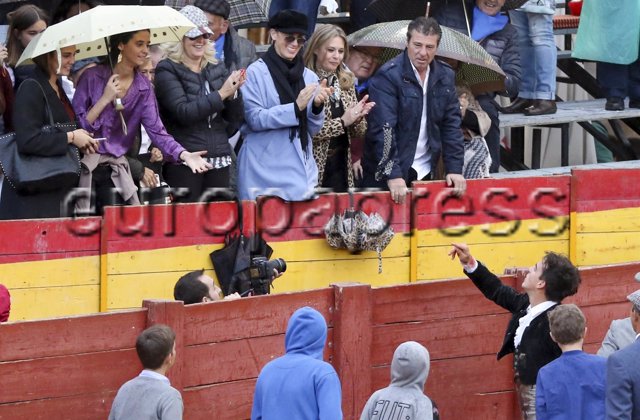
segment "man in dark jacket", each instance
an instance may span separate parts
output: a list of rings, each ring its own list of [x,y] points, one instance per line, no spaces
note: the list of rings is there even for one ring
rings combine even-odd
[[[547,313],[558,305],[563,299],[576,293],[580,282],[579,270],[565,257],[549,251],[542,260],[530,268],[521,286],[525,293],[519,293],[511,287],[505,285],[481,263],[475,260],[466,244],[452,244],[453,248],[449,253],[452,259],[457,255],[464,268],[465,273],[484,296],[510,312],[512,316],[507,328],[502,346],[497,355],[498,359],[514,352],[514,370],[516,389],[519,399],[522,416],[524,420],[536,419],[535,404],[536,400],[535,387],[538,372],[541,368],[561,355],[561,349],[551,338]]]
[[[212,40],[215,44],[216,58],[223,61],[228,69],[229,73],[239,69],[246,69],[246,67],[258,59],[255,46],[252,42],[240,36],[229,22],[230,6],[226,0],[197,0],[194,5],[204,11],[208,21],[209,27],[213,32],[213,36]]]
[[[469,0],[461,1],[457,0],[444,3],[433,14],[440,24],[469,35],[475,40],[490,54],[506,75],[504,83],[505,87],[504,91],[475,95],[482,108],[489,116],[491,120],[491,127],[485,138],[491,155],[492,163],[489,172],[498,172],[500,165],[500,146],[499,107],[495,100],[496,94],[514,99],[518,96],[521,74],[520,58],[516,28],[508,22],[508,17],[501,12],[504,8],[505,0]]]
[[[369,99],[377,104],[368,119],[369,128],[366,136],[363,162],[365,186],[388,188],[394,201],[403,204],[409,184],[416,180],[432,179],[442,152],[447,184],[454,187],[455,194],[462,195],[466,189],[466,182],[462,174],[464,155],[464,141],[461,129],[461,115],[455,89],[455,74],[448,65],[433,60],[441,37],[441,28],[433,18],[418,17],[409,24],[407,36],[407,47],[404,52],[384,65],[371,79],[369,86]]]

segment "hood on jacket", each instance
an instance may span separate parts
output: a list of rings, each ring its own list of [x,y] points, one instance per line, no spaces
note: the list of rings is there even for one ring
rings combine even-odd
[[[0,322],[4,322],[8,321],[10,310],[11,303],[10,299],[10,295],[8,289],[4,285],[0,284]]]
[[[391,366],[391,386],[406,387],[415,387],[418,391],[423,392],[430,367],[430,356],[428,350],[420,344],[414,341],[409,341],[401,344],[395,350]]]
[[[327,325],[323,316],[316,310],[310,307],[304,307],[295,311],[293,315],[289,319],[285,337],[285,348],[287,354],[291,353],[308,355],[317,359],[322,360],[323,356],[323,350],[326,342],[327,334]]]

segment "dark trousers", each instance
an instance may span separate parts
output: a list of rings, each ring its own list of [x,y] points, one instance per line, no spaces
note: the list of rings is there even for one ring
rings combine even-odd
[[[599,62],[597,64],[597,79],[604,91],[605,97],[619,97],[624,98],[628,96],[634,100],[640,100],[640,58],[634,62],[627,65]]]
[[[229,181],[230,167],[218,169],[213,169],[201,174],[194,174],[188,166],[180,164],[169,164],[164,166],[164,178],[168,185],[173,188],[186,188],[186,194],[174,194],[174,201],[179,203],[198,202],[203,193],[209,188],[229,188]],[[219,200],[225,199],[220,196]]]
[[[115,206],[124,205],[125,202],[120,194],[116,191],[115,186],[111,178],[112,171],[110,165],[98,165],[92,173],[92,191],[96,194],[91,197],[93,207],[94,205],[96,210],[96,215],[102,215],[104,206]]]
[[[485,95],[480,95],[475,99],[477,99],[481,107],[488,115],[491,121],[491,125],[488,132],[484,137],[486,141],[492,161],[489,172],[494,173],[499,171],[500,163],[500,140],[499,117],[499,113],[496,102],[491,96]]]

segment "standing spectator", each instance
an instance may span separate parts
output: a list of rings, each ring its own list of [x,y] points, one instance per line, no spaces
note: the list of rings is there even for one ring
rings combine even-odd
[[[252,42],[240,36],[231,24],[229,20],[230,6],[227,0],[196,0],[195,6],[204,11],[208,22],[208,25],[212,32],[212,41],[214,42],[216,59],[225,63],[227,69],[230,73],[236,70],[245,69],[252,63],[258,59],[255,46]]]
[[[69,132],[59,131],[43,131],[42,128],[50,124],[50,115],[55,123],[74,123],[76,116],[70,103],[64,92],[57,73],[59,67],[60,74],[68,75],[75,58],[75,45],[60,49],[60,64],[56,50],[33,58],[35,69],[31,78],[24,81],[24,85],[18,90],[15,101],[14,126],[16,127],[15,140],[18,151],[24,156],[32,155],[52,157],[66,154],[71,143],[87,155],[95,153],[98,148],[98,143],[86,130],[78,129]],[[62,204],[68,194],[76,185],[52,184],[47,191],[31,192],[16,191],[6,179],[2,185],[2,199],[0,203],[0,220],[11,219],[52,218],[66,215]]]
[[[306,420],[339,420],[343,418],[341,408],[341,387],[339,378],[333,366],[322,360],[327,337],[327,324],[321,313],[311,307],[304,307],[295,311],[288,322],[285,338],[285,355],[273,360],[263,367],[257,380],[254,396],[251,420],[281,420],[285,419]]]
[[[632,303],[630,316],[633,329],[637,335],[635,341],[625,348],[611,354],[607,360],[607,368],[606,413],[606,420],[618,420],[625,419],[636,420],[640,419],[640,341],[637,340],[640,333],[640,291],[636,291],[626,298]]]
[[[324,80],[319,85],[317,75],[303,66],[302,47],[306,41],[307,27],[307,16],[292,10],[285,10],[270,18],[269,25],[272,44],[263,58],[250,65],[247,71],[247,80],[242,89],[245,111],[245,122],[241,129],[245,139],[238,157],[238,187],[240,200],[254,199],[259,195],[269,194],[276,195],[286,200],[299,201],[312,197],[317,183],[318,170],[311,148],[311,137],[321,129],[324,118],[323,105],[330,92]]]
[[[490,172],[494,173],[499,171],[500,165],[500,137],[498,104],[495,99],[497,94],[514,99],[518,96],[521,75],[520,54],[517,39],[518,33],[515,27],[508,22],[508,17],[501,12],[506,0],[497,0],[490,2],[482,0],[468,2],[456,1],[446,3],[436,11],[435,17],[440,24],[457,30],[464,33],[468,31],[464,8],[468,6],[471,31],[470,36],[476,41],[490,54],[506,75],[504,83],[504,91],[476,95],[476,99],[492,121],[489,130],[484,136],[491,155],[491,162]]]
[[[580,22],[574,46],[573,57],[597,61],[597,79],[603,89],[606,98],[605,109],[613,111],[624,110],[624,98],[629,96],[629,108],[640,108],[640,27],[637,23],[640,19],[640,3],[636,0],[618,0],[614,2],[596,1],[584,1],[580,17]]]
[[[11,299],[10,294],[8,290],[4,285],[0,284],[0,322],[7,322],[9,318],[11,306]]]
[[[308,29],[305,31],[308,36],[314,32],[318,15],[318,11],[321,1],[322,0],[272,0],[270,7],[269,14],[270,19],[279,13],[284,10],[294,10],[306,16],[308,24]]]
[[[606,357],[619,350],[626,347],[635,341],[636,335],[630,317],[614,320],[612,321],[600,348],[597,353],[599,356]]]
[[[125,155],[130,148],[139,132],[140,126],[144,126],[152,141],[162,152],[165,160],[187,165],[193,173],[207,172],[213,166],[202,159],[206,151],[189,152],[167,133],[159,115],[157,104],[151,83],[139,73],[138,67],[143,64],[148,53],[148,45],[150,41],[150,31],[143,30],[118,34],[110,37],[110,57],[103,63],[85,71],[78,84],[73,101],[74,108],[77,112],[81,125],[98,137],[107,138],[100,143],[99,156],[92,159],[83,159],[83,169],[80,185],[91,190],[96,195],[91,199],[100,215],[105,205],[114,205],[126,203],[139,204],[135,186]],[[77,203],[76,207],[85,213],[89,207],[89,201],[86,197]],[[113,71],[108,62],[114,63]],[[117,182],[119,192],[114,191]]]
[[[365,27],[375,24],[377,21],[376,16],[367,10],[367,6],[371,3],[371,0],[350,0],[349,8],[350,24],[350,32],[354,32]],[[342,5],[346,2],[343,0]]]
[[[314,157],[318,166],[318,185],[339,192],[343,192],[355,187],[354,177],[361,178],[362,174],[354,174],[351,155],[351,136],[363,137],[367,127],[365,117],[375,104],[371,102],[367,103],[367,94],[360,102],[356,97],[353,74],[344,68],[343,61],[346,52],[347,38],[343,30],[336,25],[320,25],[312,36],[305,50],[305,65],[323,79],[327,80],[327,86],[333,89],[333,93],[326,100],[324,106],[325,119],[321,130],[313,138],[313,147]]]
[[[166,325],[158,324],[144,330],[138,337],[136,341],[136,351],[144,369],[137,377],[125,383],[118,391],[109,414],[108,420],[148,419],[169,420],[181,420],[183,413],[183,402],[179,391],[172,387],[166,373],[174,364],[176,359],[175,332]]]
[[[461,115],[455,88],[455,74],[449,66],[434,59],[442,34],[439,24],[432,18],[418,17],[409,23],[407,35],[407,47],[403,53],[383,65],[370,81],[369,88],[370,99],[378,105],[372,109],[368,121],[369,126],[366,136],[363,161],[365,186],[388,188],[395,203],[403,203],[409,187],[413,181],[431,179],[437,168],[438,161],[442,152],[447,184],[453,186],[457,195],[462,195],[466,189],[466,183],[462,173],[464,154],[464,141],[461,129]]]
[[[95,0],[63,0],[57,7],[53,15],[53,24],[58,23],[103,4],[101,1]]]
[[[237,70],[229,74],[225,66],[214,57],[209,42],[212,32],[209,28],[205,13],[194,6],[185,6],[180,12],[192,21],[196,27],[187,32],[181,41],[168,49],[168,57],[158,64],[155,75],[155,89],[161,115],[169,133],[187,150],[193,152],[206,150],[206,159],[214,169],[203,173],[195,173],[183,165],[165,165],[164,174],[165,181],[174,188],[188,188],[187,196],[175,198],[179,202],[197,202],[208,188],[229,188],[229,182],[231,159],[231,147],[228,141],[229,134],[235,132],[242,122],[243,110],[242,98],[238,94],[238,90],[243,84],[245,80],[243,73]]]
[[[553,15],[555,11],[555,0],[529,0],[521,8],[509,11],[511,22],[517,29],[520,52],[520,56],[525,58],[522,61],[522,76],[519,94],[517,99],[507,107],[503,109],[503,113],[523,113],[530,116],[550,114],[554,114],[557,110],[555,99],[556,83],[557,50],[553,32]]]
[[[606,362],[603,358],[585,353],[582,349],[586,327],[586,321],[582,312],[576,305],[568,304],[558,306],[548,313],[551,338],[558,344],[562,351],[561,356],[540,369],[538,373],[536,384],[536,419],[541,420],[565,419],[580,420],[604,419],[605,414],[605,392]]]
[[[424,393],[424,388],[430,369],[430,355],[426,348],[419,343],[412,341],[401,343],[395,350],[391,365],[391,382],[389,386],[374,392],[367,402],[359,420],[390,420],[394,419],[411,420],[439,420],[439,414],[436,406]]]
[[[536,379],[540,368],[560,356],[561,350],[551,338],[547,313],[561,302],[564,298],[576,294],[580,281],[579,270],[565,257],[549,251],[542,260],[530,268],[522,284],[523,293],[519,293],[512,288],[503,284],[497,276],[492,273],[472,256],[466,244],[453,244],[453,248],[448,254],[453,258],[458,257],[466,274],[485,297],[510,312],[512,316],[507,328],[502,346],[497,355],[498,360],[513,352],[516,390],[519,400],[523,420],[535,420]]]

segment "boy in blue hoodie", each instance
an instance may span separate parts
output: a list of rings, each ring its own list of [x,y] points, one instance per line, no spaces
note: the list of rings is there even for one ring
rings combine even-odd
[[[262,370],[256,383],[251,420],[281,420],[285,419],[306,420],[341,420],[343,417],[341,409],[341,384],[335,369],[328,363],[323,361],[323,351],[327,336],[327,324],[322,315],[315,308],[303,307],[294,312],[289,320],[285,337],[285,346],[286,354],[270,362]]]

